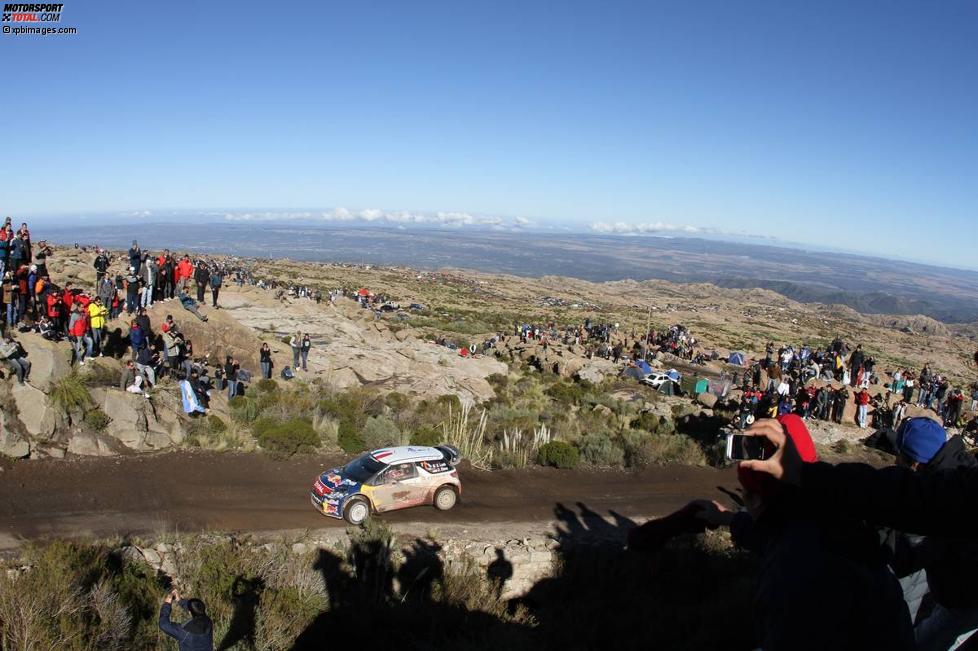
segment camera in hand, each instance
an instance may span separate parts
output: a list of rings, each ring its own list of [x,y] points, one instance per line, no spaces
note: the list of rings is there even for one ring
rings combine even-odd
[[[769,443],[764,437],[758,436],[750,436],[742,434],[732,433],[727,435],[726,446],[726,458],[733,460],[761,460],[770,457],[773,451]]]

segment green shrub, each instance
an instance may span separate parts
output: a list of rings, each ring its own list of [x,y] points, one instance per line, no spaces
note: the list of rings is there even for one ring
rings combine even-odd
[[[619,466],[623,464],[624,458],[624,451],[607,434],[600,432],[592,432],[582,437],[578,444],[582,456],[586,463],[593,466]]]
[[[69,414],[74,411],[87,409],[92,403],[92,399],[81,377],[73,370],[72,372],[53,383],[49,392],[49,397],[53,404],[60,408],[64,414]]]
[[[355,454],[363,451],[366,446],[360,434],[351,420],[341,420],[339,426],[337,440],[338,444],[343,451],[349,454]]]
[[[406,395],[397,391],[387,394],[384,400],[385,405],[390,408],[390,410],[396,414],[406,411],[410,406],[410,398]]]
[[[232,418],[243,423],[251,423],[258,419],[262,410],[255,399],[248,396],[236,396],[229,401],[229,405]]]
[[[433,446],[441,444],[444,437],[442,432],[431,427],[422,427],[414,431],[410,438],[410,444],[418,446]]]
[[[577,448],[563,441],[553,441],[540,447],[538,454],[539,464],[564,469],[573,469],[579,466],[580,460],[580,454]]]
[[[650,433],[668,432],[673,431],[672,421],[664,416],[660,416],[650,412],[643,412],[630,421],[630,428],[644,430]]]
[[[300,418],[295,418],[285,421],[276,421],[269,419],[261,419],[255,422],[253,430],[260,446],[276,457],[288,457],[300,452],[308,452],[319,446],[320,438],[309,420]]]
[[[227,424],[218,416],[210,413],[206,418],[207,425],[211,432],[218,433],[223,432],[227,430]]]
[[[509,380],[507,375],[498,373],[495,373],[488,376],[486,380],[497,394],[503,391],[507,388]]]
[[[281,338],[281,342],[287,345],[291,346],[292,335],[286,335]]]
[[[544,393],[562,405],[571,405],[580,404],[585,394],[584,388],[576,384],[563,381],[558,381],[546,389]]]
[[[368,417],[360,436],[368,449],[374,449],[393,446],[401,443],[401,433],[394,422],[386,416]]]
[[[274,393],[278,391],[279,387],[275,380],[263,378],[254,384],[254,389],[260,393]]]
[[[84,424],[93,431],[101,431],[105,429],[111,421],[111,418],[100,408],[97,407],[85,413],[84,418]]]
[[[629,451],[629,465],[637,466],[658,464],[707,465],[706,455],[700,445],[693,439],[688,436],[680,434],[663,434],[659,433],[647,437],[640,446]]]

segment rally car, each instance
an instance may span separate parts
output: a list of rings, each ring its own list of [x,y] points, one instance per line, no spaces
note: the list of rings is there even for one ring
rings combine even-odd
[[[454,507],[461,495],[461,484],[455,467],[461,459],[459,451],[451,445],[431,446],[403,446],[379,449],[362,454],[343,466],[325,471],[314,482],[311,493],[311,501],[316,510],[325,515],[345,520],[354,525],[359,525],[373,513],[381,513],[430,503],[440,510],[448,510]]]

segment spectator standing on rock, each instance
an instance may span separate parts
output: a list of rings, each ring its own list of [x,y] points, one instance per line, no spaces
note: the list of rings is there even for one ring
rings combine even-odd
[[[103,344],[102,344],[108,311],[103,302],[100,296],[96,296],[94,300],[88,305],[88,309],[91,332],[94,346],[98,351],[98,356],[103,357]]]
[[[137,274],[138,267],[130,266],[128,274],[125,278],[126,300],[126,312],[131,315],[135,312],[139,302],[139,278]]]
[[[264,342],[261,347],[260,352],[260,363],[262,371],[262,379],[271,379],[272,365],[271,350],[267,342]]]
[[[292,350],[293,358],[293,370],[298,370],[300,366],[300,359],[302,347],[302,337],[301,333],[297,331],[291,339],[290,342],[290,346]]]
[[[200,303],[205,303],[205,291],[210,276],[210,272],[207,266],[203,262],[198,260],[194,274],[194,278],[196,285],[196,300]]]
[[[240,368],[237,362],[231,356],[227,356],[224,367],[224,373],[228,388],[228,398],[229,400],[238,394],[238,369]]]
[[[867,424],[867,417],[868,407],[870,400],[870,395],[867,389],[863,388],[854,396],[855,403],[857,407],[857,422],[860,428],[866,428]]]
[[[206,614],[206,608],[204,603],[198,599],[181,600],[179,593],[175,589],[165,599],[160,611],[159,622],[160,630],[177,641],[179,651],[213,651],[213,623]],[[174,624],[170,619],[173,600],[190,613],[192,619],[181,625]]]
[[[129,267],[131,267],[134,273],[139,271],[142,261],[142,252],[136,240],[132,240],[132,247],[128,250],[128,254]]]
[[[73,344],[75,359],[80,366],[84,366],[86,355],[91,358],[92,352],[92,340],[88,335],[88,313],[84,311],[79,303],[75,303],[72,307],[71,314],[68,327],[70,336]]]
[[[174,278],[175,264],[172,256],[168,250],[164,250],[158,261],[160,285],[160,294],[161,300],[169,300],[174,298]]]
[[[5,318],[5,322],[7,326],[12,328],[15,324],[17,320],[16,316],[17,302],[17,287],[13,280],[12,274],[8,271],[3,273],[2,280],[2,285],[0,285],[0,300],[2,304],[3,311],[0,318]]]
[[[145,308],[152,306],[154,297],[154,290],[158,276],[158,270],[156,261],[152,256],[147,254],[141,270],[142,289],[141,306]]]
[[[184,255],[182,259],[176,264],[175,281],[181,292],[186,292],[189,281],[194,274],[194,268],[192,263],[187,255]]]
[[[98,253],[93,264],[93,266],[96,271],[96,288],[100,287],[102,281],[106,276],[110,262],[108,256],[103,249],[99,248]]]
[[[219,268],[216,265],[210,273],[209,282],[211,287],[212,299],[212,305],[214,308],[218,308],[218,295],[223,282],[223,275]]]
[[[307,371],[307,360],[311,347],[311,339],[308,333],[304,333],[301,344],[301,355],[302,369],[304,372]]]

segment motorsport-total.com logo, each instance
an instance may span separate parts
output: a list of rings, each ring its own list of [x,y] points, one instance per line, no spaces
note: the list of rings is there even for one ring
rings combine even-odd
[[[5,3],[3,7],[2,22],[26,23],[59,22],[64,5],[63,3],[57,4]]]

